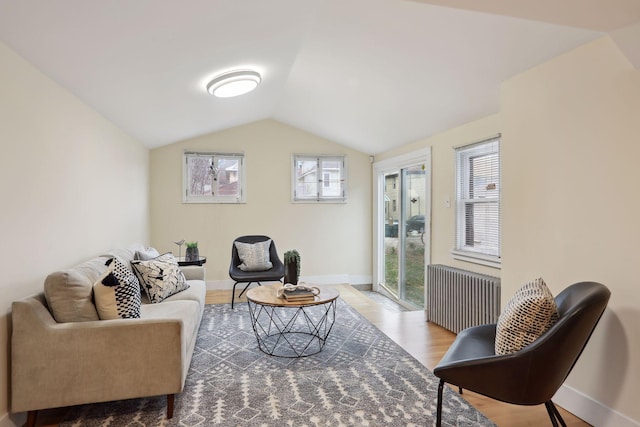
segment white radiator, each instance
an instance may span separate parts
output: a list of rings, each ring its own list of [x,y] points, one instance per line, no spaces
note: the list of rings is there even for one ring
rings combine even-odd
[[[496,323],[500,313],[500,278],[468,271],[448,266],[437,264],[427,266],[426,301],[426,310],[427,320],[437,324],[453,332],[457,333],[466,328],[482,324]]]

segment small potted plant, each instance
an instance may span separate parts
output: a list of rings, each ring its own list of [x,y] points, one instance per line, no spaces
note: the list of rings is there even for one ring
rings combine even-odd
[[[187,242],[186,245],[187,249],[186,250],[185,260],[188,261],[198,261],[199,257],[198,243],[197,241],[195,242]]]
[[[297,286],[299,280],[300,274],[300,254],[296,249],[285,252],[284,257],[284,264],[285,268],[284,281],[285,284],[289,283]]]

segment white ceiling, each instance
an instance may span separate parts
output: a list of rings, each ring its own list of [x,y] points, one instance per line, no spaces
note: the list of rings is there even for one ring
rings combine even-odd
[[[0,0],[0,40],[45,73],[150,148],[270,117],[369,154],[375,154],[499,111],[499,85],[505,79],[609,32],[620,35],[632,61],[640,41],[634,39],[640,26],[640,0],[491,0],[410,0],[47,0]],[[218,73],[248,66],[262,73],[263,81],[255,91],[237,98],[217,99],[205,92],[205,84]],[[571,13],[586,2],[591,5],[587,12]]]

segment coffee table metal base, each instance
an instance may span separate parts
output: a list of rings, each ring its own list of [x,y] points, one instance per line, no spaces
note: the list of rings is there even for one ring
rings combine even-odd
[[[334,299],[323,304],[294,306],[275,306],[258,304],[252,301],[248,302],[252,325],[260,350],[267,354],[274,356],[296,358],[309,356],[319,353],[323,348],[335,321],[336,300]]]

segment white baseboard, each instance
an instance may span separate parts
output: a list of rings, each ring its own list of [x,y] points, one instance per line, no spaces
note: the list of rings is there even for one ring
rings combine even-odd
[[[563,385],[554,396],[553,401],[560,406],[585,421],[594,426],[603,427],[640,427],[640,421],[634,420],[619,412],[599,402],[579,391],[567,385]]]
[[[0,427],[15,427],[22,426],[26,423],[27,419],[26,413],[14,414],[6,413],[0,419]]]
[[[330,285],[339,284],[362,285],[370,285],[372,282],[372,277],[368,275],[359,275],[340,274],[336,275],[305,276],[301,276],[300,281],[306,282],[312,285]],[[206,286],[207,290],[229,290],[233,289],[234,280],[229,279],[222,280],[206,280]],[[240,283],[237,288],[241,287],[246,286]]]

